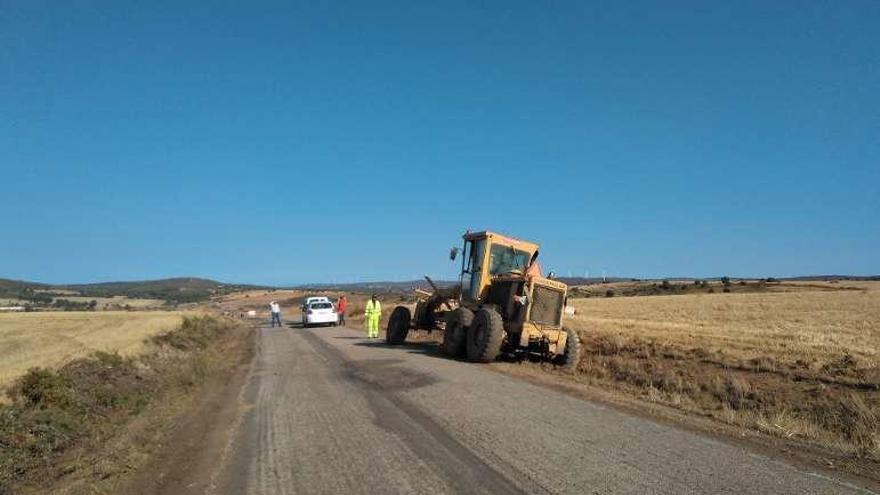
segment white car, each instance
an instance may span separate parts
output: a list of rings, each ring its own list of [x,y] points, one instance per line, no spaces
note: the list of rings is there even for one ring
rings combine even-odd
[[[331,302],[329,298],[325,296],[309,296],[304,298],[302,306],[303,313],[307,310],[309,305],[314,302]]]
[[[325,300],[317,300],[304,304],[302,315],[302,323],[305,328],[313,325],[331,325],[336,326],[338,323],[338,316],[337,311],[333,304],[325,298]]]

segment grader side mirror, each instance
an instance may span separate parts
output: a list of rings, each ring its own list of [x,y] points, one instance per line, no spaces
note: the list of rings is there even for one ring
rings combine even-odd
[[[452,247],[450,251],[450,260],[453,261],[456,259],[459,249],[458,247]]]

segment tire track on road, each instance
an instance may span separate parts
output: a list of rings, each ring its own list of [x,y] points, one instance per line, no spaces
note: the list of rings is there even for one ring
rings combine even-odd
[[[350,360],[342,352],[307,330],[302,335],[318,352],[329,358],[331,366],[337,369],[341,378],[355,385],[366,398],[376,418],[377,425],[401,438],[416,455],[420,461],[428,464],[434,472],[443,477],[454,493],[482,493],[505,494],[546,493],[542,488],[526,480],[513,481],[495,469],[448,433],[424,411],[395,392],[429,385],[435,381],[435,377],[394,366],[401,361],[395,359],[356,361]],[[521,483],[527,483],[528,490],[520,489]]]

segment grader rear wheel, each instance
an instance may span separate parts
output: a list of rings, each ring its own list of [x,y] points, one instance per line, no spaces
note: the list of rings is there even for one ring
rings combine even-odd
[[[451,357],[460,357],[464,354],[467,337],[467,333],[474,317],[473,312],[466,308],[460,307],[448,314],[443,337],[443,349],[445,353]]]
[[[404,343],[410,328],[411,316],[410,310],[403,306],[398,306],[393,311],[389,319],[386,332],[386,343],[390,345],[399,345]]]
[[[482,308],[476,312],[467,335],[467,356],[470,361],[484,363],[494,361],[499,354],[504,337],[503,319],[499,313],[493,309]]]

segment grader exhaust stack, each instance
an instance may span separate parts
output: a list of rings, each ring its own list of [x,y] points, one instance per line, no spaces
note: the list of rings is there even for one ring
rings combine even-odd
[[[394,308],[388,323],[386,339],[390,345],[403,344],[410,329],[443,330],[443,350],[452,357],[464,357],[475,362],[491,362],[503,353],[516,354],[536,354],[571,369],[576,368],[580,352],[580,341],[575,332],[567,330],[562,325],[567,286],[560,282],[542,277],[537,265],[538,245],[484,230],[476,233],[465,232],[459,281],[455,286],[440,288],[429,277],[425,277],[433,291],[415,289],[418,300],[414,312],[403,306]],[[450,250],[450,259],[455,260],[459,252],[458,247]]]

